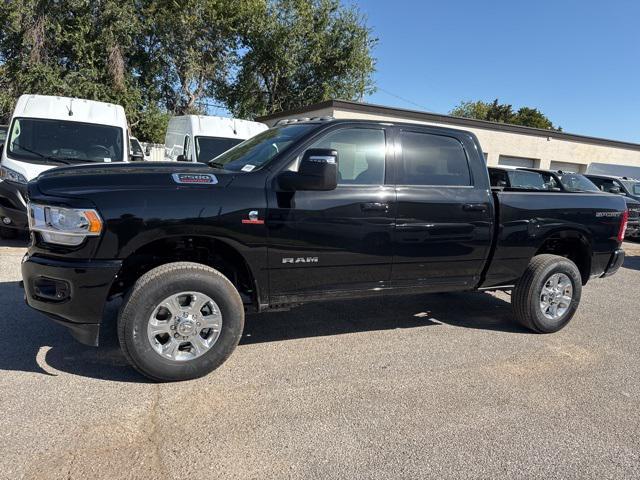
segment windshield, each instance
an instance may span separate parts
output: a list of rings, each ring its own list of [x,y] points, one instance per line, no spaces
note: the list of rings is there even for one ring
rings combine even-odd
[[[620,180],[631,194],[634,195],[640,195],[640,182],[631,180]]]
[[[279,153],[284,151],[291,144],[317,126],[314,124],[294,124],[275,127],[265,131],[241,143],[217,157],[209,163],[212,166],[218,167],[233,171],[242,171],[249,172],[263,167]]]
[[[596,185],[583,175],[577,174],[563,174],[560,178],[562,184],[564,188],[568,191],[576,192],[580,191],[585,192],[601,192]]]
[[[228,150],[242,142],[242,139],[218,137],[207,137],[199,136],[195,138],[196,142],[196,150],[197,160],[200,162],[206,163]]]
[[[123,160],[123,131],[118,127],[60,120],[24,118],[16,118],[13,123],[9,137],[8,154],[14,158],[33,163],[60,163],[64,164],[94,162],[115,162]]]

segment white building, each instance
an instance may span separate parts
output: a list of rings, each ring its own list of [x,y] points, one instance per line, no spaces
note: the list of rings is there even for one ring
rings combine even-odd
[[[341,100],[330,100],[324,102],[262,117],[257,120],[272,126],[279,120],[286,119],[326,116],[332,116],[338,119],[365,119],[395,122],[409,122],[458,128],[473,132],[478,138],[482,146],[489,165],[500,165],[521,166],[582,172],[592,163],[640,167],[640,144],[586,136],[554,131],[424,112]]]

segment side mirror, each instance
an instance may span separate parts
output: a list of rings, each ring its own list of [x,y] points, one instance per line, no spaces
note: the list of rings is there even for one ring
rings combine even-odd
[[[148,144],[145,148],[145,152],[144,154],[145,156],[149,156],[151,153],[151,148]]]
[[[499,187],[507,187],[507,182],[503,180],[498,180],[496,186]]]
[[[144,161],[144,155],[141,153],[143,152],[132,152],[130,156],[130,161],[134,162],[139,161]]]
[[[181,162],[185,162],[187,161],[186,157],[182,154],[181,154],[176,157],[176,161]]]
[[[620,187],[614,186],[610,187],[607,189],[608,193],[616,194],[620,194],[621,192],[621,191]]]
[[[280,174],[278,178],[280,187],[289,191],[303,190],[316,191],[328,191],[337,188],[338,168],[338,151],[331,149],[310,149],[305,151],[299,165],[298,172],[287,171]]]

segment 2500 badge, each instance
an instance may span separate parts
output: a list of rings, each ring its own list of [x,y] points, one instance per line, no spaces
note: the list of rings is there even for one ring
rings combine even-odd
[[[211,174],[195,174],[179,173],[173,173],[172,177],[175,182],[181,184],[208,184],[212,185],[218,183],[216,176]]]

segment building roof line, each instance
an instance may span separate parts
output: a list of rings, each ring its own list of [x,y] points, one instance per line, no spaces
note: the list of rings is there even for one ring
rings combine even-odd
[[[636,143],[582,135],[524,126],[454,116],[421,111],[346,100],[332,99],[307,106],[258,117],[255,121],[264,121],[301,114],[315,110],[330,108],[338,108],[355,112],[397,116],[409,119],[442,123],[453,125],[533,136],[552,138],[569,141],[627,149],[631,150],[640,151],[640,144]]]

